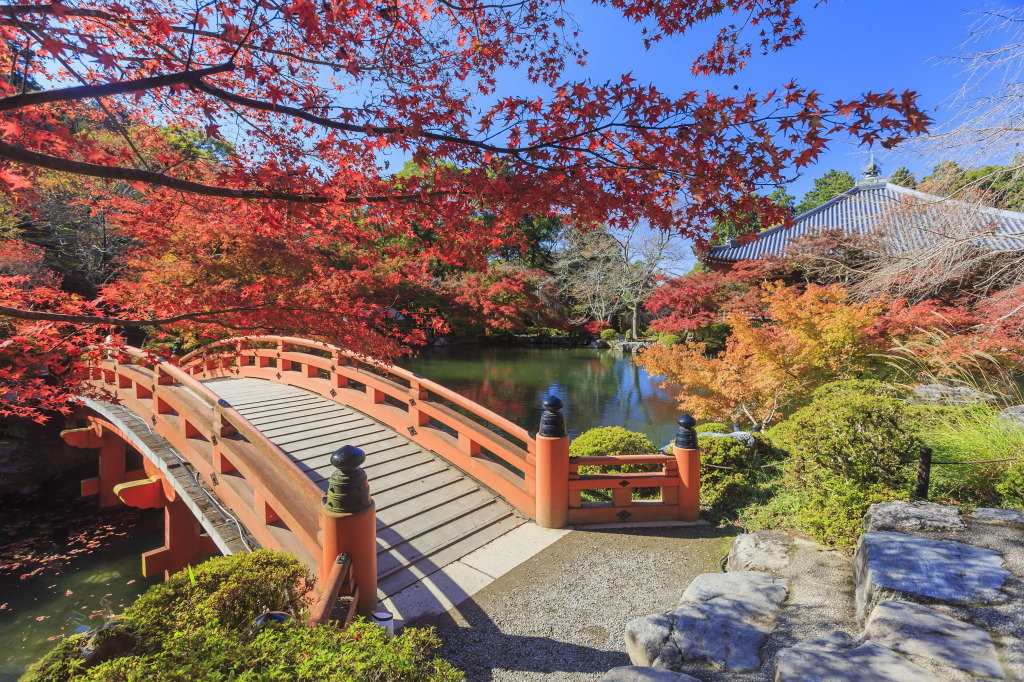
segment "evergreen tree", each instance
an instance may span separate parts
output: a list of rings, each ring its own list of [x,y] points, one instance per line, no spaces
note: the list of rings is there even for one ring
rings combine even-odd
[[[889,183],[900,186],[913,189],[916,188],[917,184],[915,174],[909,172],[906,167],[901,166],[893,172],[889,179]]]
[[[814,188],[805,195],[802,202],[796,208],[796,214],[801,214],[821,205],[854,187],[856,181],[851,174],[845,171],[838,171],[833,169],[820,178],[815,180]]]

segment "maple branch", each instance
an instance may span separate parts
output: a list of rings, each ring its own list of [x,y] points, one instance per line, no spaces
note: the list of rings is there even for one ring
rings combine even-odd
[[[86,324],[106,324],[125,327],[140,327],[165,325],[188,320],[194,320],[211,323],[216,321],[201,319],[207,316],[227,314],[241,312],[250,312],[266,310],[265,306],[250,306],[182,314],[170,317],[147,320],[137,320],[97,316],[31,311],[5,306],[0,306],[0,316],[19,319]]]
[[[351,204],[374,203],[415,203],[424,199],[446,196],[454,192],[441,190],[397,195],[361,195],[334,197],[256,189],[240,189],[209,185],[177,178],[153,171],[84,162],[38,153],[0,141],[0,157],[21,163],[56,171],[107,179],[146,183],[198,195],[224,198],[281,200],[297,203],[322,205],[334,202]]]
[[[206,76],[213,75],[233,70],[235,66],[233,62],[227,63],[203,69],[126,81],[74,87],[55,90],[27,93],[0,98],[0,111],[7,111],[24,107],[54,102],[86,99],[130,93],[193,82]]]

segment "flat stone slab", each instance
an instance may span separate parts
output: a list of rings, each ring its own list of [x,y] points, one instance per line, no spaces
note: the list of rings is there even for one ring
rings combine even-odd
[[[844,632],[837,631],[828,635],[800,641],[795,646],[778,651],[774,663],[774,682],[780,682],[897,682],[931,682],[939,679],[886,647],[870,641],[859,643]]]
[[[911,533],[917,531],[935,531],[964,530],[966,527],[956,507],[940,505],[932,502],[914,502],[894,501],[871,505],[863,518],[863,526],[866,531],[891,531],[905,533]]]
[[[1000,590],[1010,573],[1002,567],[1002,556],[997,552],[954,541],[947,541],[885,531],[877,531],[864,534],[858,542],[853,565],[856,587],[857,619],[862,625],[876,603],[889,599],[900,599],[912,601],[935,601],[964,605],[1005,601],[1008,597]]]
[[[625,636],[627,652],[633,664],[679,670],[684,662],[700,662],[728,672],[754,670],[760,666],[759,651],[768,633],[773,630],[780,605],[788,596],[787,581],[765,572],[737,572],[702,574],[695,579],[686,590],[677,609],[671,612],[643,617],[627,623]]]
[[[690,675],[675,672],[662,668],[658,668],[635,666],[623,666],[612,669],[601,678],[601,682],[701,682]]]
[[[973,515],[977,519],[1015,525],[1024,525],[1024,512],[1018,510],[987,508],[978,508]]]
[[[982,629],[921,605],[902,601],[883,601],[875,606],[865,627],[864,638],[899,652],[924,657],[955,668],[975,674],[1001,678],[1006,677],[991,635]]]
[[[730,572],[741,571],[777,571],[786,567],[790,561],[789,552],[792,541],[788,534],[782,531],[770,530],[762,530],[751,533],[747,533],[736,536],[730,546],[728,564]]]

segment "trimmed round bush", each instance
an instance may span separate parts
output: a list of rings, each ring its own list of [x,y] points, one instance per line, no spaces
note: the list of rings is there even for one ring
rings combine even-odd
[[[612,328],[604,329],[600,332],[600,338],[606,341],[610,341],[618,338],[619,334],[616,330]]]
[[[682,343],[682,337],[677,334],[663,334],[658,338],[658,342],[663,345],[668,346],[678,345],[678,344]]]
[[[569,453],[570,458],[590,456],[614,456],[652,454],[656,452],[656,448],[646,435],[615,426],[616,427],[599,427],[585,432],[570,442]],[[649,465],[597,466],[581,466],[578,472],[582,474],[604,473],[609,472],[632,473],[660,470],[660,465]]]
[[[697,434],[712,433],[730,433],[733,431],[732,426],[719,422],[710,422],[696,426],[694,430]]]
[[[897,499],[907,499],[915,479],[915,465],[921,443],[909,413],[902,402],[875,392],[875,383],[858,381],[829,384],[819,389],[810,403],[770,431],[770,441],[788,453],[790,460],[786,467],[784,484],[799,501],[796,514],[798,525],[819,541],[842,547],[851,547],[860,533],[862,517],[870,504]]]
[[[916,461],[921,443],[902,403],[895,399],[872,395],[855,390],[846,393],[834,387],[772,430],[773,438],[788,446],[790,453],[798,457],[799,468],[818,468],[854,484],[881,484],[897,489],[907,486],[913,481],[911,463]]]

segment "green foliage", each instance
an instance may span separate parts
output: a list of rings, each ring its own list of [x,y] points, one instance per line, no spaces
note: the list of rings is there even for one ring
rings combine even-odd
[[[312,583],[312,577],[296,557],[262,550],[253,553],[213,559],[197,567],[191,574],[181,571],[164,584],[153,587],[116,619],[118,632],[126,632],[137,641],[129,652],[85,669],[79,654],[87,639],[81,634],[66,639],[25,674],[26,681],[61,682],[68,679],[145,681],[152,680],[343,680],[355,682],[455,682],[463,676],[445,661],[431,657],[440,644],[433,630],[406,629],[401,636],[392,638],[381,627],[358,620],[344,631],[333,626],[308,627],[300,620],[253,630],[251,621],[266,610],[300,607],[303,593]]]
[[[694,343],[704,343],[706,352],[712,355],[717,354],[724,350],[726,346],[726,342],[731,332],[731,325],[721,322],[715,322],[710,324],[702,326],[693,332],[691,339]]]
[[[607,341],[611,341],[618,338],[619,334],[616,330],[612,328],[601,330],[600,335],[600,339]]]
[[[658,342],[663,345],[668,346],[679,345],[682,341],[682,337],[677,334],[663,334],[658,337]]]
[[[697,441],[701,451],[701,498],[703,503],[711,505],[713,512],[727,514],[732,509],[739,507],[742,501],[749,497],[749,488],[753,479],[758,472],[754,471],[760,464],[756,449],[752,451],[739,441],[729,437],[700,436]]]
[[[616,456],[650,454],[655,453],[657,449],[647,436],[641,433],[629,431],[621,427],[598,427],[585,432],[571,441],[569,451],[570,458],[593,456]],[[580,466],[578,470],[581,475],[588,475],[600,473],[621,473],[625,474],[661,471],[661,464],[637,464],[616,466]],[[584,499],[590,501],[605,501],[611,499],[610,494],[605,490],[582,491]],[[633,498],[650,498],[656,495],[657,489],[639,488],[633,490]]]
[[[621,427],[599,427],[587,431],[571,441],[569,449],[570,458],[593,456],[616,456],[650,454],[656,452],[656,448],[647,436],[641,433],[629,431]],[[581,474],[604,473],[609,472],[634,473],[660,470],[660,465],[625,465],[623,466],[583,466],[578,470]]]
[[[708,422],[710,423],[701,424],[695,427],[694,431],[698,434],[711,433],[731,433],[733,429],[730,426],[720,422]]]
[[[900,186],[913,189],[917,184],[916,179],[914,174],[908,171],[907,167],[899,167],[889,176],[889,183]]]
[[[867,396],[875,396],[894,399],[900,397],[901,391],[890,384],[871,379],[850,379],[842,381],[830,382],[819,387],[812,394],[812,400],[821,400],[842,394],[861,394]]]
[[[814,188],[806,194],[801,202],[796,208],[796,213],[799,215],[819,206],[847,191],[855,186],[855,179],[847,171],[837,171],[833,169],[829,171],[822,177],[814,180]]]
[[[819,541],[845,548],[851,547],[860,533],[861,519],[870,504],[895,499],[907,499],[914,480],[914,466],[921,442],[904,404],[888,395],[873,382],[854,381],[829,384],[817,390],[811,403],[769,432],[770,440],[790,455],[783,482],[788,491],[785,499],[775,503],[779,507],[786,506],[792,514],[787,524],[807,532]]]
[[[792,470],[798,479],[813,469],[823,470],[855,485],[883,484],[899,490],[912,481],[912,470],[908,464],[916,460],[921,443],[902,403],[894,398],[869,394],[858,389],[864,382],[855,382],[846,390],[847,382],[837,382],[820,388],[809,405],[799,410],[787,420],[772,429],[771,436],[799,458]]]
[[[1001,475],[996,487],[999,493],[1002,495],[1007,506],[1018,507],[1024,507],[1024,461],[1020,461],[1007,469]]]

